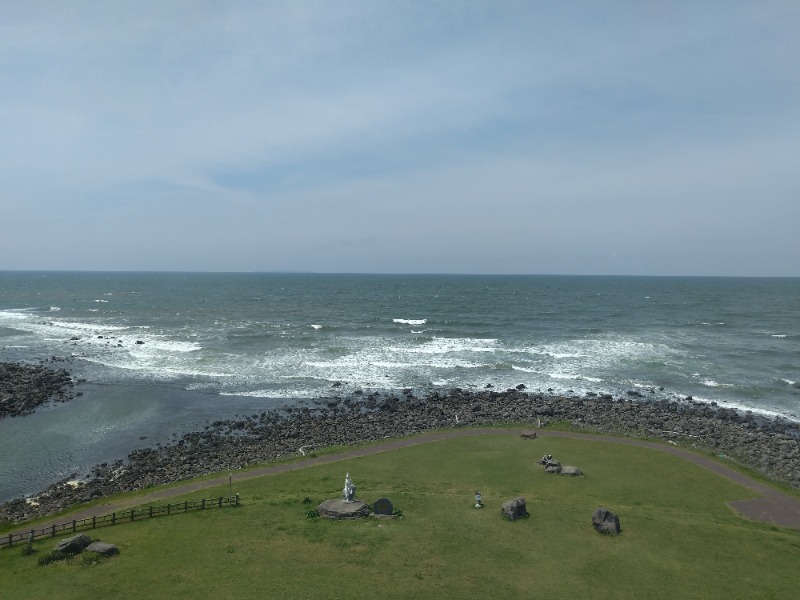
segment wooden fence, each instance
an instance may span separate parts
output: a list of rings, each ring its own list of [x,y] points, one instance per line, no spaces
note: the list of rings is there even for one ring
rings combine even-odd
[[[239,493],[231,496],[197,500],[174,504],[131,509],[119,512],[56,524],[43,528],[9,534],[0,536],[0,548],[10,547],[15,544],[24,543],[45,537],[54,537],[58,534],[66,532],[74,534],[80,531],[101,527],[117,525],[154,517],[185,513],[191,510],[203,510],[227,506],[234,507],[240,505]]]

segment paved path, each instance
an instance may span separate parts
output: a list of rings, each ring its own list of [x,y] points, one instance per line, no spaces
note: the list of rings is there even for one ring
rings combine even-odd
[[[675,446],[627,438],[590,434],[541,430],[535,430],[539,438],[551,437],[587,440],[644,447],[676,455],[761,495],[757,498],[728,502],[730,507],[745,518],[800,530],[800,499],[758,482],[745,475],[709,458]],[[412,437],[389,440],[376,445],[365,446],[333,454],[308,458],[292,463],[263,467],[236,472],[235,477],[237,481],[270,475],[369,455],[436,441],[461,437],[488,435],[520,435],[521,428],[477,428],[428,433]],[[152,503],[172,497],[226,484],[230,481],[227,475],[199,481],[194,481],[172,487],[159,489],[145,495],[128,500],[95,505],[70,515],[69,521],[85,519]],[[36,530],[65,522],[65,516],[45,523],[36,524]],[[26,532],[31,528],[23,528],[11,533]]]

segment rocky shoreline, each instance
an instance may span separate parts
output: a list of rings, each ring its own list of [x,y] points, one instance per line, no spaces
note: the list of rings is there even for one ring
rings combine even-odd
[[[69,372],[65,368],[53,369],[45,366],[2,362],[0,366],[0,418],[23,416],[33,413],[36,408],[48,401],[65,402],[75,397],[74,382]]]
[[[750,467],[772,479],[800,489],[800,433],[797,423],[781,418],[771,419],[749,412],[743,412],[685,399],[658,399],[653,389],[651,399],[634,390],[621,397],[591,393],[581,397],[564,397],[528,392],[523,384],[509,390],[434,390],[421,397],[408,390],[401,393],[356,393],[351,396],[320,399],[313,408],[288,409],[282,413],[269,412],[208,424],[204,430],[183,435],[177,442],[132,452],[126,461],[99,464],[80,482],[77,475],[51,486],[34,498],[13,500],[0,505],[0,520],[17,523],[63,510],[75,504],[122,492],[132,491],[212,473],[234,470],[289,456],[299,456],[333,445],[345,446],[445,428],[490,425],[505,423],[538,427],[555,421],[588,431],[660,439],[671,443],[705,449]]]

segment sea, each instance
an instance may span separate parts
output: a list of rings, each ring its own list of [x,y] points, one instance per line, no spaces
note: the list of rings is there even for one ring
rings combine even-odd
[[[303,406],[354,392],[394,392],[409,388],[420,396],[434,389],[506,389],[522,384],[531,392],[578,395],[590,392],[624,395],[635,389],[646,399],[686,399],[800,421],[800,278],[773,278],[317,274],[274,273],[0,272],[0,361],[40,363],[67,368],[80,383],[73,401],[44,405],[30,416],[0,419],[0,501],[35,494],[57,480],[84,477],[93,465],[125,457],[133,449],[166,443],[211,421]]]

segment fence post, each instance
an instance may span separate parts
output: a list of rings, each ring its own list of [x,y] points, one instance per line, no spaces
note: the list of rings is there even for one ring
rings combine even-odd
[[[92,519],[92,529],[95,529],[96,527],[96,516],[93,516]]]
[[[202,500],[202,510],[205,510],[206,506],[206,500],[204,497]]]
[[[135,509],[131,509],[130,520],[133,521],[134,521]]]
[[[153,514],[153,508],[152,504],[149,508],[149,517],[152,518]]]
[[[76,520],[73,520],[72,523],[72,532],[75,533],[76,531]]]
[[[12,534],[9,534],[8,537],[8,546],[11,547],[13,543]]]
[[[55,530],[56,526],[57,525],[53,524],[51,530],[52,528],[51,537],[55,537]]]
[[[112,514],[112,525],[115,525],[116,523],[116,514],[114,511]]]
[[[185,501],[184,506],[184,512],[187,512],[188,510],[188,501]]]
[[[239,502],[240,496],[239,498],[239,493],[236,493],[235,496],[235,506],[239,507]]]
[[[218,505],[221,509],[222,504],[222,500],[223,498],[221,495],[218,500]]]

